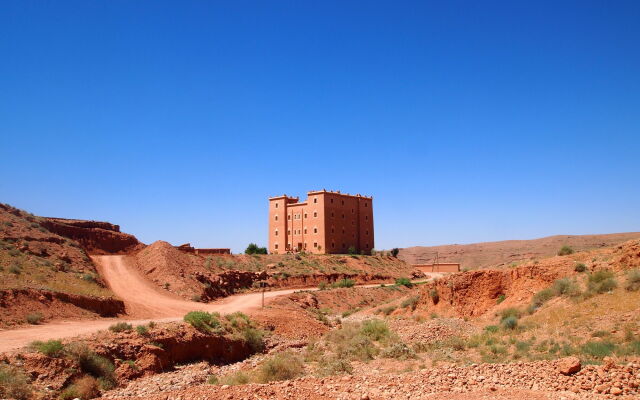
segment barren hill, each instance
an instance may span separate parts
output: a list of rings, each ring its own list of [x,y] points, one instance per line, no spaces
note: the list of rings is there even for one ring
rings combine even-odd
[[[466,244],[458,244],[435,246],[419,246],[400,249],[399,258],[410,264],[432,263],[437,253],[440,262],[455,262],[460,263],[462,268],[468,268],[473,269],[504,265],[522,261],[554,256],[562,246],[569,246],[576,251],[612,246],[633,239],[640,238],[640,232],[632,232],[628,233],[622,233],[591,235],[559,235],[530,240],[512,240]]]

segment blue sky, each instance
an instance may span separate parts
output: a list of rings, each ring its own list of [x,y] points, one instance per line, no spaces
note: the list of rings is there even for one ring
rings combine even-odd
[[[242,251],[250,241],[267,245],[267,197],[284,193],[306,197],[306,191],[324,188],[373,195],[377,248],[531,238],[552,235],[640,231],[640,1],[537,1],[357,2],[57,1],[5,1],[0,4],[0,113],[1,159],[0,200],[39,215],[108,220],[147,243],[159,240]]]

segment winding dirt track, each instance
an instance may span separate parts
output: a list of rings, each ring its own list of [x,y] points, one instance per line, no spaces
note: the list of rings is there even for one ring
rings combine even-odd
[[[150,321],[165,322],[181,320],[187,312],[196,310],[209,311],[216,311],[224,314],[238,311],[249,312],[260,308],[262,303],[262,293],[251,293],[231,296],[208,304],[187,301],[155,288],[153,284],[140,275],[135,268],[128,266],[125,256],[93,256],[100,274],[114,293],[125,302],[125,306],[128,316],[124,318],[105,318],[96,320],[80,321],[60,321],[17,329],[4,331],[0,331],[0,352],[11,351],[25,346],[35,340],[45,340],[70,337],[91,333],[106,329],[111,325],[120,320],[125,320],[134,324],[142,324]],[[292,293],[299,289],[289,289],[265,292],[265,301],[275,297]]]

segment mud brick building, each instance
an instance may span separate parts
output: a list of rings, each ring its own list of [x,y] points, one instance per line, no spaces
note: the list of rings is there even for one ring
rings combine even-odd
[[[269,253],[280,254],[290,252],[304,252],[320,254],[339,253],[347,253],[352,246],[358,254],[369,254],[374,247],[374,238],[372,197],[344,194],[338,192],[322,190],[308,192],[307,201],[299,202],[299,197],[290,197],[285,195],[269,198]]]

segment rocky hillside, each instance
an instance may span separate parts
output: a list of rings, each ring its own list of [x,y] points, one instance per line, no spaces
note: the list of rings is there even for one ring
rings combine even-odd
[[[556,255],[562,246],[569,246],[575,251],[580,251],[608,247],[633,239],[640,238],[640,232],[632,232],[628,233],[621,233],[594,235],[560,235],[531,240],[513,240],[467,244],[461,245],[457,244],[425,247],[421,246],[400,249],[399,258],[411,264],[432,263],[437,253],[440,262],[453,262],[460,263],[463,269],[474,269],[501,266],[524,261],[546,258]]]
[[[85,318],[99,315],[113,316],[124,310],[122,303],[112,298],[112,292],[106,288],[96,271],[95,266],[85,250],[79,242],[49,230],[50,221],[4,204],[0,204],[0,326],[4,327],[24,323],[38,323],[44,320],[54,318]]]

